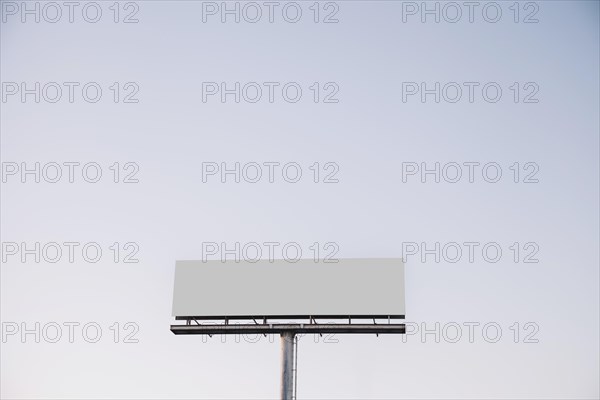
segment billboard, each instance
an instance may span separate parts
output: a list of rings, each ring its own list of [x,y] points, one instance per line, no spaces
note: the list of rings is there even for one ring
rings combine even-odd
[[[241,261],[176,261],[173,312],[174,317],[194,317],[202,319],[265,317],[272,318],[307,317],[354,318],[388,317],[403,318],[405,314],[404,287],[404,265],[401,258],[369,258],[365,259],[339,259],[337,263],[309,260],[300,260],[294,263],[283,260],[261,260],[257,262]]]

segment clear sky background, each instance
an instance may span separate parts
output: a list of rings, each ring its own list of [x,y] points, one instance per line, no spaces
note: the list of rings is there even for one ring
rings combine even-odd
[[[221,21],[219,13],[203,19],[203,3],[192,1],[119,3],[119,22],[114,22],[113,2],[98,2],[103,14],[97,24],[84,21],[79,5],[70,24],[66,6],[60,21],[49,23],[56,11],[40,3],[40,23],[2,1],[0,68],[2,87],[0,153],[5,173],[13,163],[99,163],[103,175],[98,183],[86,183],[79,172],[71,184],[65,175],[58,183],[20,181],[20,174],[7,176],[1,191],[1,232],[4,249],[1,270],[1,318],[4,329],[41,326],[63,325],[63,336],[56,344],[32,334],[7,336],[1,346],[1,392],[2,398],[274,398],[278,396],[279,339],[244,340],[174,336],[170,331],[175,260],[202,258],[202,242],[298,242],[309,259],[311,244],[336,243],[339,257],[406,257],[406,314],[410,329],[441,327],[439,344],[434,335],[302,337],[299,346],[298,398],[598,398],[599,394],[599,9],[597,1],[561,1],[519,2],[517,24],[513,2],[497,2],[502,14],[497,23],[487,22],[481,14],[486,2],[478,3],[472,24],[465,6],[460,21],[435,23],[432,16],[406,15],[412,4],[388,1],[341,1],[319,5],[319,23],[314,23],[314,2],[298,2],[303,14],[298,23],[284,21],[280,2],[271,24],[266,13],[258,23]],[[203,162],[250,163],[300,163],[304,175],[298,183],[288,183],[278,175],[273,183],[221,182],[217,176],[202,180]],[[473,184],[465,176],[457,183],[401,175],[406,163],[498,163],[503,177],[496,183],[488,183],[477,169]],[[8,242],[44,245],[50,242],[97,242],[104,252],[97,264],[84,261],[79,246],[72,264],[65,253],[56,264],[8,254]],[[272,104],[266,98],[254,103],[213,96],[203,103],[201,82],[281,82]],[[403,83],[479,82],[472,104],[465,93],[458,103],[411,96],[403,103]],[[425,244],[479,242],[473,263],[464,255],[456,262],[403,254],[403,242]],[[78,82],[71,104],[66,87],[57,103],[9,94],[12,81],[19,84]],[[336,103],[313,102],[312,83],[319,82],[322,97],[329,81],[337,85]],[[296,82],[304,89],[300,102],[287,103],[279,90],[286,82]],[[83,100],[80,87],[96,81],[104,93],[96,104]],[[494,81],[504,90],[498,103],[483,100],[480,87]],[[98,343],[87,343],[79,329],[92,321],[104,331]],[[493,264],[480,254],[485,243],[498,243],[503,256]],[[126,162],[137,163],[139,183],[123,183]],[[327,161],[338,164],[337,183],[322,183]],[[136,323],[135,343],[125,343],[126,322]],[[78,322],[73,343],[69,343],[66,322]],[[320,162],[320,183],[313,183],[311,165]],[[137,87],[136,103],[123,103],[123,96]],[[124,256],[137,249],[138,263],[122,263]],[[119,183],[114,183],[110,166],[119,161]],[[489,342],[497,325],[503,333],[496,343]],[[537,103],[522,102],[535,87]],[[537,183],[522,182],[535,168]],[[118,82],[120,99],[114,103],[113,83]],[[114,322],[119,322],[119,342],[114,344]],[[477,323],[471,344],[467,323]],[[520,90],[517,104],[511,87],[516,81]],[[453,343],[456,324],[462,327],[462,336]],[[338,23],[321,22],[332,11]],[[118,262],[109,246],[119,242]],[[518,184],[510,167],[519,162]],[[537,263],[522,262],[532,250]],[[520,250],[516,262],[511,247],[516,241]],[[121,23],[132,12],[138,23]]]

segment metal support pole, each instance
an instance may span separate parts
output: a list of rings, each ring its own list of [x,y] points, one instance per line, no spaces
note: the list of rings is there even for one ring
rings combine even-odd
[[[297,378],[298,368],[298,343],[299,337],[295,335],[294,340],[294,358],[293,363],[294,361],[293,374],[293,400],[297,400],[297,386],[298,382]]]
[[[281,400],[292,400],[293,392],[293,371],[294,349],[294,342],[295,334],[291,332],[282,332],[281,337]]]

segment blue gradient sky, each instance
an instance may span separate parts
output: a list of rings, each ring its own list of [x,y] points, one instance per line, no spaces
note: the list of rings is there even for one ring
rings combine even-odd
[[[1,105],[1,162],[94,161],[106,166],[132,161],[140,165],[139,184],[87,183],[21,183],[15,178],[1,185],[2,242],[138,242],[139,264],[115,264],[108,256],[98,263],[22,263],[15,257],[1,265],[1,322],[97,321],[104,327],[133,320],[139,325],[138,344],[99,342],[21,343],[13,337],[1,347],[1,395],[6,398],[275,398],[278,392],[279,346],[265,339],[253,344],[175,336],[169,331],[175,259],[201,259],[201,242],[300,242],[304,246],[332,241],[340,245],[339,257],[402,257],[402,242],[499,242],[505,249],[513,243],[537,242],[539,264],[514,263],[507,252],[500,262],[421,263],[417,256],[406,263],[407,322],[497,322],[504,330],[502,341],[492,344],[477,337],[474,343],[421,342],[418,337],[336,337],[338,343],[315,343],[312,336],[300,339],[298,398],[599,398],[599,364],[599,38],[598,1],[539,1],[538,24],[515,24],[508,13],[498,22],[420,23],[416,17],[403,24],[401,1],[339,1],[338,24],[314,24],[307,15],[298,23],[220,23],[216,18],[202,24],[201,1],[142,1],[137,24],[113,24],[108,14],[98,23],[22,23],[12,18],[1,24],[1,82],[97,81],[106,88],[114,82],[137,82],[139,104],[116,104],[105,99],[97,103],[22,103],[12,98]],[[335,162],[340,166],[338,184],[290,183],[202,183],[201,165],[206,162]],[[306,98],[295,104],[201,102],[203,82],[296,81],[306,88],[314,82],[336,82],[340,88],[338,104],[315,104]],[[507,90],[499,103],[401,102],[403,82],[497,81],[505,89],[514,82],[537,82],[539,104],[513,103]],[[417,178],[402,183],[402,162],[468,162],[498,162],[507,176],[497,183],[421,183]],[[538,184],[512,183],[508,169],[515,161],[539,164]],[[514,343],[509,326],[535,321],[539,343]]]

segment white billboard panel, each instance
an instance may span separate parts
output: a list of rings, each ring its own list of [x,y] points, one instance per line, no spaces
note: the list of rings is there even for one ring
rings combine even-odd
[[[303,260],[293,263],[283,260],[262,260],[254,263],[246,261],[176,261],[173,309],[173,315],[179,317],[251,317],[322,316],[340,317],[357,316],[405,316],[404,289],[404,265],[402,259],[341,259],[336,263]]]

